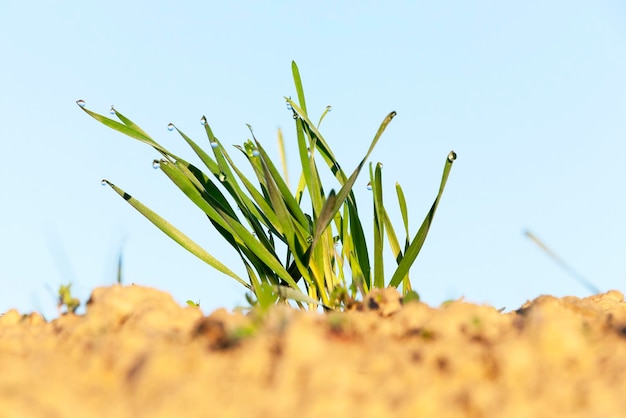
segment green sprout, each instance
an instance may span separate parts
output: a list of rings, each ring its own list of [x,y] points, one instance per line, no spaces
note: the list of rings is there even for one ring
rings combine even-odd
[[[283,135],[279,130],[279,147],[282,175],[249,126],[251,138],[241,146],[235,146],[251,166],[255,179],[248,178],[237,166],[221,142],[213,133],[205,117],[200,118],[212,152],[212,156],[173,124],[168,124],[168,130],[177,132],[193,150],[208,171],[204,171],[164,148],[132,121],[112,107],[111,111],[119,120],[114,120],[87,109],[83,100],[76,101],[82,110],[106,126],[153,147],[162,157],[153,163],[207,216],[214,227],[235,251],[245,267],[247,278],[242,278],[167,221],[120,188],[107,180],[102,180],[165,234],[212,267],[240,283],[254,295],[248,300],[265,307],[279,301],[292,300],[299,306],[314,309],[320,305],[327,309],[344,309],[353,302],[359,292],[363,296],[375,288],[402,286],[403,296],[412,291],[409,276],[409,270],[423,246],[456,156],[452,151],[447,156],[438,193],[432,206],[417,232],[411,240],[406,202],[401,187],[396,184],[396,194],[403,220],[404,242],[400,244],[383,203],[381,164],[369,165],[370,183],[374,208],[374,245],[371,259],[353,188],[370,155],[396,112],[389,113],[383,120],[363,158],[351,173],[345,172],[318,128],[329,111],[327,107],[316,125],[309,117],[298,66],[292,61],[292,70],[298,101],[284,97],[293,116],[297,149],[302,171],[295,191],[291,191],[288,180]],[[397,263],[390,277],[386,282],[383,260],[383,251],[385,236]],[[321,183],[320,171],[328,168],[339,184],[338,190],[330,189]],[[305,212],[303,200],[310,205],[310,212]],[[349,272],[352,278],[349,284],[346,277]]]
[[[199,300],[194,302],[193,300],[187,300],[186,302],[187,306],[195,308],[200,308],[200,302]]]
[[[74,313],[80,305],[79,299],[72,297],[71,290],[71,283],[67,285],[60,285],[58,292],[58,308],[61,309],[64,305],[67,313]]]

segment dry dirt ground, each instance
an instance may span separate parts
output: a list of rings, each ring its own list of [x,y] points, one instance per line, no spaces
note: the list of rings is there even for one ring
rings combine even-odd
[[[205,317],[199,309],[176,305],[170,295],[150,288],[113,286],[94,290],[84,316],[68,314],[46,323],[38,314],[23,315],[11,309],[0,318],[0,417],[443,417],[617,417],[626,415],[626,306],[622,293],[614,291],[587,298],[541,296],[511,313],[501,313],[492,307],[456,301],[437,308],[416,302],[401,304],[397,293],[390,289],[371,295],[360,311],[326,314],[301,312],[280,305],[261,318],[219,310]]]

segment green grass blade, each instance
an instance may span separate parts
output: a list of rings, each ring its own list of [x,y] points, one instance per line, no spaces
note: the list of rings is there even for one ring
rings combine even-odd
[[[286,100],[290,105],[294,111],[295,116],[303,122],[302,127],[304,131],[308,134],[315,146],[322,156],[335,176],[340,182],[343,185],[347,179],[345,174],[337,162],[333,153],[321,134],[310,120],[304,111],[294,102],[290,99],[285,97]]]
[[[303,122],[297,117],[295,121],[296,126],[297,140],[299,154],[302,171],[302,176],[296,194],[297,198],[296,202],[300,202],[302,195],[301,191],[303,192],[305,188],[308,190],[314,213],[314,218],[319,216],[323,202],[323,198],[320,183],[319,174],[316,168],[314,156],[314,148],[312,144],[307,144]]]
[[[318,240],[321,236],[324,231],[328,226],[332,220],[334,216],[333,212],[337,204],[337,199],[335,191],[331,190],[319,215],[316,222],[316,228],[311,247],[314,247]]]
[[[372,173],[372,166],[370,162],[370,173],[373,198],[374,214],[374,288],[384,288],[383,244],[384,240],[384,211],[382,189],[382,176],[380,164],[377,164],[374,173]]]
[[[396,192],[398,200],[399,207],[401,212],[405,233],[404,251],[407,251],[410,245],[410,235],[407,205],[404,193],[399,183],[396,183]],[[403,280],[403,287],[402,294],[405,295],[412,290],[409,275],[407,274]],[[396,261],[398,266],[403,256],[402,252],[399,247],[397,250],[393,249],[394,253],[396,256]],[[389,226],[387,230],[390,230],[391,226]],[[397,239],[394,235],[394,238],[397,242]],[[389,237],[390,241],[391,243],[391,237]]]
[[[349,210],[348,205],[344,205],[340,219],[340,223],[337,228],[339,235],[339,240],[341,247],[341,256],[343,260],[348,260],[348,266],[349,264],[349,254],[354,252],[352,238],[350,234],[349,225]]]
[[[328,105],[321,116],[319,122],[318,120],[317,128],[319,131],[319,128],[323,120],[330,111],[331,111],[332,107],[329,105]]]
[[[282,233],[279,226],[280,224],[274,210],[272,209],[271,204],[254,186],[250,180],[236,167],[228,155],[225,155],[232,168],[237,175],[252,198],[251,200],[241,192],[241,199],[243,203],[253,216],[258,216],[258,219],[263,220],[268,228],[272,229],[277,235],[281,235]],[[255,157],[247,157],[250,158],[257,158]],[[241,151],[246,154],[244,150]]]
[[[179,160],[181,159],[161,146],[149,136],[145,134],[142,130],[137,130],[124,124],[99,114],[83,107],[80,107],[83,111],[104,125],[112,129],[139,141],[148,144],[154,148],[164,156],[173,158],[174,159]]]
[[[310,169],[310,165],[308,162],[309,156],[308,147],[304,133],[303,122],[299,118],[295,118],[294,122],[295,122],[298,153],[302,170],[298,185],[295,194],[297,202],[299,203],[304,193],[304,190],[309,182],[307,180],[311,177]]]
[[[286,157],[285,146],[282,130],[279,127],[277,135],[279,157],[283,171],[284,181],[289,189],[289,179],[287,163]]]
[[[119,112],[112,106],[111,109],[114,113],[125,125],[134,130],[146,136],[146,137],[150,137],[149,136],[145,131],[132,121]]]
[[[402,260],[393,275],[388,286],[397,287],[408,273],[410,268],[420,251],[424,243],[434,217],[438,205],[444,190],[451,168],[456,157],[456,153],[452,150],[448,156],[445,164],[438,194],[431,208],[406,252]]]
[[[239,222],[234,211],[217,187],[199,170],[190,164],[174,163],[173,165],[166,160],[161,160],[160,165],[161,169],[187,197],[208,215],[210,219],[216,221],[219,225],[233,235],[234,232],[224,218],[224,214],[236,222]]]
[[[396,190],[397,196],[405,231],[405,251],[409,245],[409,226],[408,213],[406,201],[403,191],[399,183],[396,183]]]
[[[365,287],[370,290],[371,284],[370,280],[371,274],[371,268],[369,256],[369,252],[364,232],[357,210],[356,204],[348,200],[347,204],[349,212],[349,227],[354,249],[354,258],[352,258],[358,262],[358,267],[365,281]],[[354,270],[353,266],[350,268]]]
[[[306,103],[300,74],[296,63],[292,60],[292,72],[297,93],[299,102],[304,114],[307,114]]]
[[[388,214],[385,209],[384,214],[385,230],[392,252],[394,255],[397,265],[399,265],[403,257],[403,253],[398,240],[394,229]],[[403,279],[402,283],[403,287],[402,294],[404,295],[411,290],[411,286],[410,281],[408,273]],[[406,248],[408,248],[408,238],[407,243]]]
[[[175,128],[176,130],[196,154],[209,170],[213,174],[217,177],[219,174],[219,167],[217,163],[195,142],[176,127]],[[205,126],[209,124],[205,124]]]
[[[127,193],[107,180],[102,181],[112,187],[115,192],[119,195],[164,233],[192,254],[219,271],[233,278],[246,287],[251,286],[238,276],[187,236],[167,221]]]
[[[302,172],[299,180],[298,185],[294,194],[296,201],[300,204],[303,194],[304,196],[304,191],[306,187],[306,182],[303,174]]]
[[[384,222],[386,235],[397,264],[399,264],[403,257],[402,248],[401,248],[394,228],[388,215],[387,210],[383,209]]]
[[[269,171],[264,161],[262,161],[268,192],[273,209],[276,213],[280,229],[283,233],[289,247],[292,252],[296,252],[296,259],[301,259],[302,254],[298,254],[298,250],[303,248],[306,238],[302,236],[298,237],[295,230],[294,221]],[[294,243],[297,240],[301,241],[299,247]]]

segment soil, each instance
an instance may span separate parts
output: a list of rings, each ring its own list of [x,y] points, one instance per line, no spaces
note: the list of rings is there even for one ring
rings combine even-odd
[[[151,288],[115,286],[93,290],[85,315],[67,314],[48,322],[36,313],[24,315],[12,309],[0,317],[0,417],[324,417],[623,417],[626,406],[626,304],[620,291],[612,291],[586,298],[542,296],[507,314],[493,308],[456,300],[437,308],[418,302],[402,303],[396,290],[388,289],[374,293],[363,302],[359,310],[328,314],[305,312],[278,305],[261,316],[218,310],[205,317],[198,308],[180,306],[167,294]]]

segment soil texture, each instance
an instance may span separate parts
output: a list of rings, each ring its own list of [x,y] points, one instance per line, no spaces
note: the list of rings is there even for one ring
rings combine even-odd
[[[612,291],[586,298],[541,296],[512,312],[502,313],[492,307],[457,301],[435,308],[419,302],[404,303],[393,288],[373,292],[354,310],[342,313],[305,312],[279,305],[260,315],[218,310],[205,317],[198,308],[179,306],[168,293],[140,286],[95,288],[84,315],[65,314],[49,322],[36,313],[22,314],[12,309],[0,317],[0,418],[11,417],[297,417],[616,417],[626,415],[626,304],[620,291]]]

